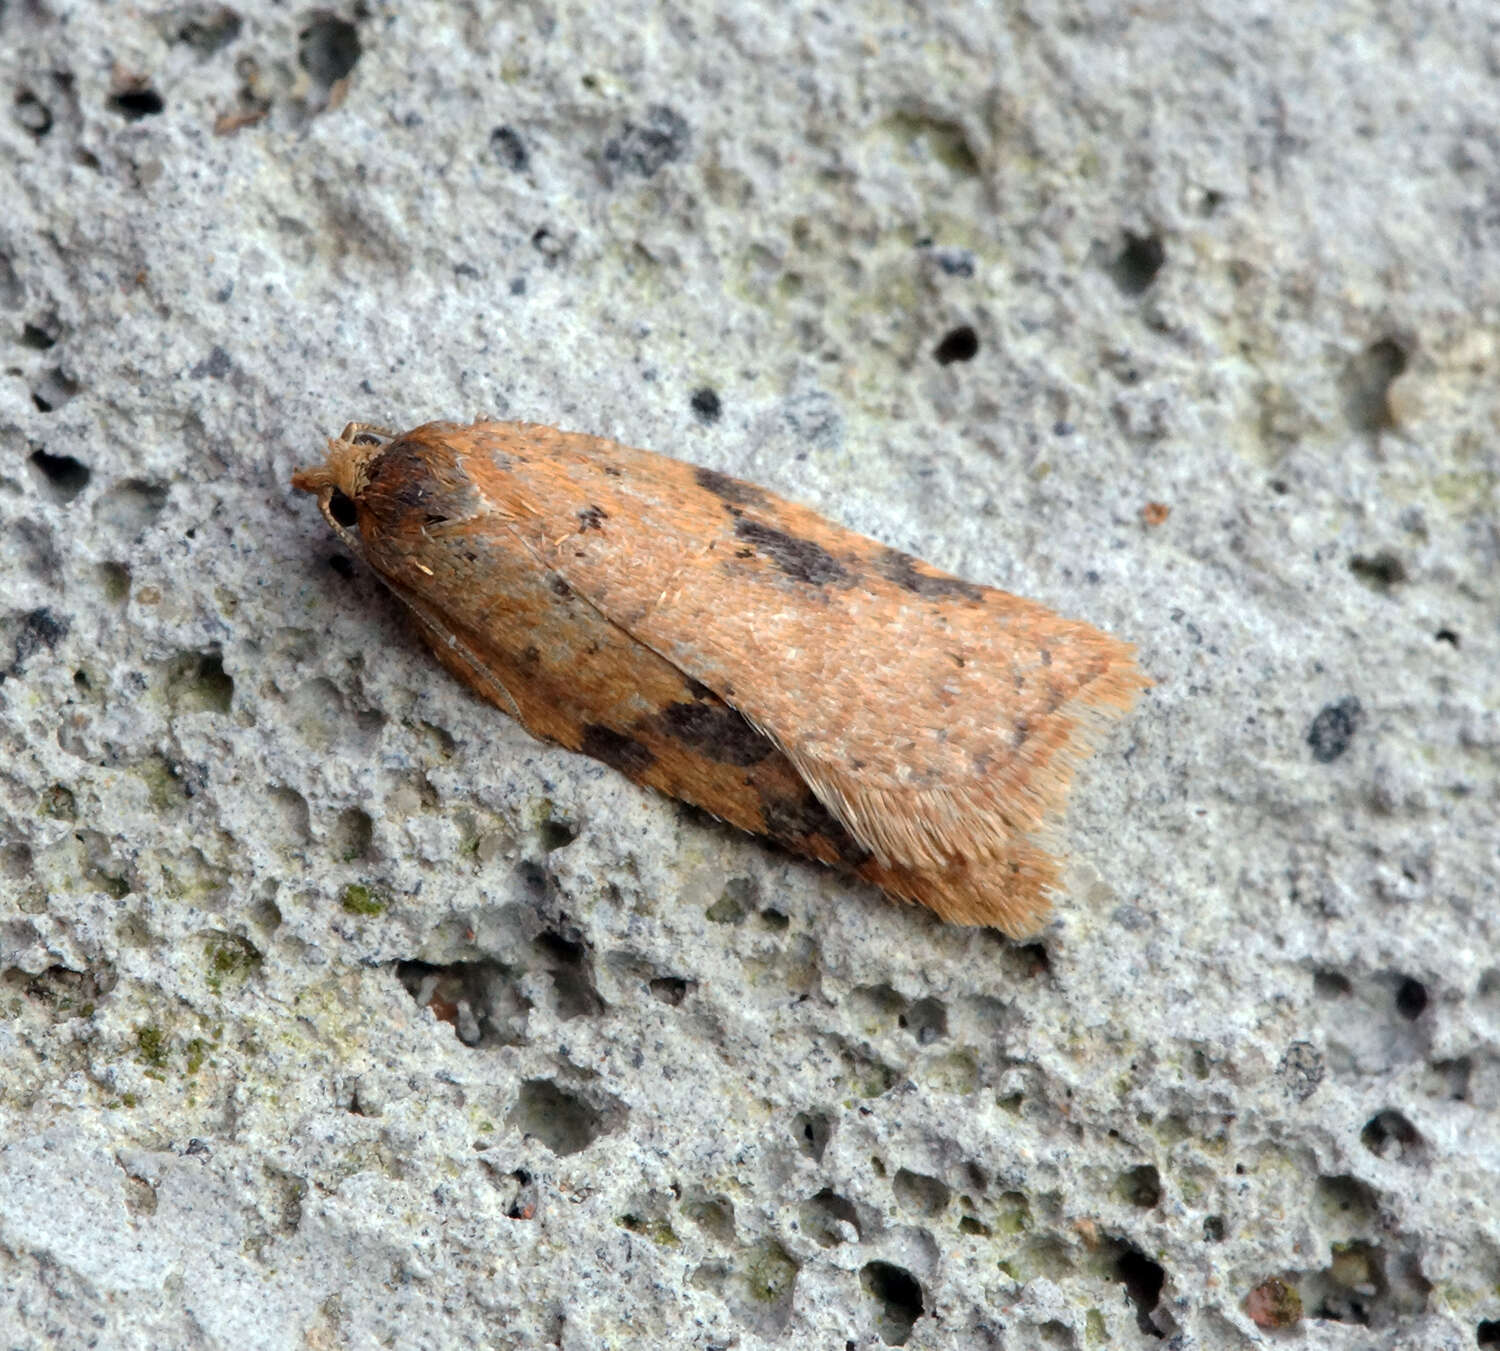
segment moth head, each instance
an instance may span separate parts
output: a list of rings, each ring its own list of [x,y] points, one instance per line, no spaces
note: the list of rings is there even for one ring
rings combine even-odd
[[[355,553],[363,555],[362,539],[359,532],[357,505],[369,482],[371,463],[397,435],[390,429],[351,421],[338,437],[328,439],[327,457],[323,465],[296,471],[292,478],[292,487],[316,495],[320,510],[332,530]]]

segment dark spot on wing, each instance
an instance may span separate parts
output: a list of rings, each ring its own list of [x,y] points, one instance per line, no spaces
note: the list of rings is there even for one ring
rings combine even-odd
[[[591,505],[577,513],[580,524],[580,531],[585,532],[592,530],[602,530],[602,522],[608,518],[608,513],[596,505]]]
[[[361,505],[383,523],[393,524],[409,513],[418,513],[424,521],[430,518],[459,519],[475,514],[477,507],[473,486],[440,456],[409,439],[389,442],[369,463],[367,484],[360,496]]]
[[[885,549],[875,562],[876,571],[888,581],[916,595],[930,599],[959,596],[980,604],[984,599],[984,588],[972,583],[927,569],[928,565],[899,550]]]
[[[807,851],[809,838],[821,837],[834,847],[841,863],[855,869],[870,859],[872,853],[855,839],[809,788],[805,788],[799,797],[765,799],[762,803],[764,830],[770,838],[797,852]]]
[[[695,479],[698,486],[712,493],[725,501],[742,506],[764,506],[767,502],[767,494],[756,485],[739,480],[712,469],[700,467],[695,470]]]
[[[775,752],[776,748],[771,739],[751,725],[738,711],[714,699],[710,701],[680,702],[668,705],[658,717],[659,726],[671,736],[696,752],[721,763],[742,766],[756,765]]]
[[[365,496],[367,500],[377,498],[393,507],[409,510],[424,509],[432,498],[434,485],[424,453],[408,441],[390,442],[381,454],[371,460]]]
[[[554,594],[563,599],[570,599],[573,593],[572,589],[562,577],[554,574],[551,578],[550,585]]]
[[[652,751],[636,739],[601,724],[590,724],[585,727],[579,749],[584,753],[616,769],[632,778],[639,778],[657,759]]]
[[[742,518],[735,522],[735,534],[767,557],[784,573],[795,580],[811,585],[848,587],[854,584],[854,576],[826,550],[815,542],[791,535],[752,519]]]

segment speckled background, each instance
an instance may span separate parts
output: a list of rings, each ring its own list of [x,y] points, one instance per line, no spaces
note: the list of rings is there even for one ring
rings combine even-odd
[[[7,1347],[1156,1347],[1500,1347],[1500,527],[1500,18],[1487,0],[1407,5],[637,5],[98,5],[13,0],[0,11],[0,1338]],[[892,544],[1133,638],[1158,685],[1078,784],[1066,904],[1035,944],[957,929],[768,849],[526,735],[435,668],[390,597],[346,557],[287,477],[351,417],[400,425],[482,412],[606,434],[760,480]]]

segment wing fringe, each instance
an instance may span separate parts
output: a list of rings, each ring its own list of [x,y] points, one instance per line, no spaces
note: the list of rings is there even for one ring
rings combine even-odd
[[[905,788],[866,783],[826,761],[782,746],[795,768],[826,807],[874,857],[858,870],[860,875],[899,897],[926,905],[948,922],[991,925],[1016,938],[1034,932],[1046,916],[1059,886],[1060,865],[1053,849],[1072,776],[1115,719],[1129,710],[1148,681],[1133,664],[1130,647],[1120,643],[1120,659],[1106,667],[1051,716],[1045,732],[1024,743],[1016,757],[988,777],[940,788]]]

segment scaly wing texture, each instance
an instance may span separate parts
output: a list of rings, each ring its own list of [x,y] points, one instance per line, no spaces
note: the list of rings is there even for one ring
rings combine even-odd
[[[615,443],[526,424],[430,424],[382,445],[341,437],[324,467],[298,476],[346,539],[357,539],[328,498],[337,489],[354,503],[360,551],[411,608],[429,644],[448,668],[540,736],[595,756],[632,777],[956,920],[1026,933],[1045,915],[1059,870],[1048,844],[1073,769],[1095,729],[1131,704],[1144,684],[1127,645],[1022,599],[945,575],[751,484]]]
[[[1058,872],[1048,844],[1075,765],[1104,721],[1128,709],[1145,684],[1128,645],[1021,598],[953,578],[757,487],[651,453],[533,425],[480,423],[466,429],[443,423],[409,433],[404,442],[452,451],[455,469],[472,487],[479,515],[510,530],[544,569],[562,578],[598,613],[738,711],[773,740],[823,805],[872,856],[855,869],[893,893],[928,904],[947,918],[1023,930],[1043,915]]]
[[[328,466],[299,473],[296,486],[320,494],[338,491],[350,500],[358,525],[335,525],[410,609],[420,631],[441,662],[474,690],[520,721],[533,735],[588,754],[637,781],[708,810],[730,823],[821,862],[857,872],[870,854],[820,801],[772,739],[707,688],[613,622],[538,559],[485,500],[442,440],[430,436],[373,446],[334,442]]]

